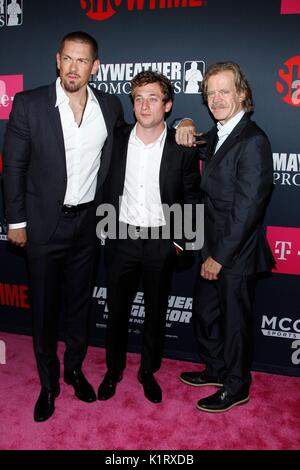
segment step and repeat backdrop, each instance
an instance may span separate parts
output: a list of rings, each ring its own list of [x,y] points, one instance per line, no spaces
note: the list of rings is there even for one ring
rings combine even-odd
[[[76,30],[83,30],[94,36],[99,43],[101,64],[97,75],[93,76],[92,87],[118,95],[122,101],[127,121],[133,121],[129,91],[130,80],[141,70],[151,68],[162,72],[172,80],[176,95],[171,120],[185,116],[192,117],[200,130],[206,131],[214,124],[202,102],[201,87],[202,76],[210,63],[231,60],[238,62],[246,74],[253,89],[255,104],[254,120],[266,131],[272,144],[274,167],[274,189],[265,220],[268,238],[277,262],[277,270],[270,276],[260,281],[257,291],[254,326],[255,344],[254,369],[264,371],[300,376],[300,90],[300,0],[63,0],[0,0],[0,155],[2,151],[5,131],[15,93],[52,82],[56,79],[55,56],[60,40],[66,33]],[[7,228],[2,194],[0,200],[0,330],[30,334],[32,316],[26,264],[24,253],[9,246],[6,238]],[[193,285],[197,270],[197,265],[188,271],[176,274],[167,312],[165,357],[197,360],[191,322]],[[100,264],[93,296],[93,308],[90,327],[90,344],[104,346],[107,315],[105,271]],[[143,293],[141,288],[134,299],[129,329],[129,350],[138,351],[141,339],[144,315]]]

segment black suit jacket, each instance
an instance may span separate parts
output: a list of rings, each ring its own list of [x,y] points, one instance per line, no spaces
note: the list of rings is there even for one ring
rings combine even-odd
[[[58,106],[55,108],[56,98],[56,84],[16,94],[6,133],[4,147],[4,187],[6,207],[6,215],[8,223],[27,222],[28,239],[36,243],[47,243],[56,228],[61,212],[61,206],[64,200],[67,184],[66,160],[63,135]],[[92,89],[100,105],[107,128],[108,136],[103,149],[100,170],[98,176],[95,203],[101,202],[101,187],[106,178],[110,163],[113,131],[114,127],[124,124],[122,107],[117,97]]]
[[[163,151],[160,169],[159,180],[161,199],[162,203],[170,206],[176,203],[181,205],[186,204],[191,204],[195,205],[200,202],[201,198],[200,185],[201,179],[199,165],[199,158],[197,150],[183,147],[176,144],[175,137],[175,131],[172,129],[168,129]],[[104,188],[104,201],[115,206],[118,221],[119,215],[119,199],[123,193],[126,169],[128,142],[133,125],[128,125],[115,131],[110,170]],[[185,241],[184,236],[177,240],[184,249]],[[172,235],[172,225],[171,227],[171,237]]]
[[[204,194],[205,211],[204,246],[202,250],[203,260],[210,256],[232,272],[248,274],[269,270],[274,264],[274,259],[268,244],[262,224],[263,218],[272,188],[272,176],[273,172],[272,155],[270,144],[266,135],[251,119],[246,113],[215,154],[213,155],[217,134],[216,126],[207,135],[207,146],[205,150],[201,187]]]

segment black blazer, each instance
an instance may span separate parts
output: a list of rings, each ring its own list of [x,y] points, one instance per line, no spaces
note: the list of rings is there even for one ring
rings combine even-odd
[[[176,203],[181,205],[186,204],[191,204],[195,205],[200,202],[201,198],[200,185],[201,179],[199,165],[199,158],[197,150],[183,147],[176,144],[175,137],[175,131],[172,129],[168,129],[163,151],[160,169],[159,180],[161,199],[162,203],[170,206]],[[104,201],[114,206],[117,214],[117,221],[119,217],[119,199],[123,193],[126,169],[128,142],[133,125],[127,125],[120,129],[115,130],[110,170],[104,188]],[[185,241],[184,236],[177,240],[184,249]],[[172,235],[172,225],[171,227],[171,237]]]
[[[273,173],[272,154],[270,144],[266,135],[254,122],[250,120],[249,114],[245,114],[241,120],[215,154],[213,155],[217,134],[216,126],[207,135],[207,146],[205,150],[201,187],[204,194],[205,212],[203,259],[211,256],[217,261],[232,272],[249,274],[269,270],[274,264],[274,259],[265,236],[262,221],[272,188],[272,177]]]
[[[4,147],[4,188],[6,207],[6,215],[8,223],[27,222],[28,240],[38,243],[47,243],[56,228],[61,212],[61,207],[66,193],[67,179],[65,150],[59,110],[55,105],[56,101],[56,86],[54,82],[51,86],[46,86],[16,94],[6,133]],[[117,97],[92,89],[99,102],[107,128],[108,136],[102,152],[101,164],[97,182],[96,203],[101,201],[101,187],[106,178],[110,163],[113,131],[114,127],[124,124],[122,107]]]

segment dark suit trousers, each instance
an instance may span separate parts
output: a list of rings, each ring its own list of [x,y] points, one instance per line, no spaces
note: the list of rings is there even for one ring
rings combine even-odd
[[[60,372],[59,360],[57,354],[57,341],[59,318],[59,314],[62,308],[61,302],[64,301],[65,305],[64,329],[66,348],[64,358],[64,367],[68,370],[81,367],[87,348],[87,334],[88,320],[95,269],[96,251],[96,228],[95,208],[91,207],[74,214],[62,214],[55,232],[47,244],[41,245],[28,243],[27,250],[31,289],[31,299],[33,307],[33,333],[34,347],[41,384],[48,388],[55,386],[59,380]]]
[[[170,240],[157,240],[127,239],[110,242],[108,261],[108,320],[106,342],[106,353],[107,369],[113,374],[119,374],[126,366],[126,358],[128,334],[128,323],[131,311],[131,306],[141,278],[144,291],[145,315],[143,334],[143,341],[141,355],[141,369],[147,370],[154,373],[160,368],[163,351],[166,317],[168,302],[168,297],[171,285],[176,254],[173,244]]]
[[[254,293],[256,281],[256,276],[245,276],[232,274],[222,270],[217,281],[206,281],[198,274],[195,286],[193,304],[193,322],[198,351],[201,359],[206,365],[206,370],[210,375],[223,381],[225,387],[232,395],[241,391],[248,391],[251,383],[251,369],[253,345],[252,330]]]

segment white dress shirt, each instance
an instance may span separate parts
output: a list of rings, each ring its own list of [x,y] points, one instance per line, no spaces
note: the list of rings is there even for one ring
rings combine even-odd
[[[100,166],[102,151],[103,146],[107,137],[107,130],[101,109],[98,101],[92,91],[90,87],[87,87],[88,93],[87,101],[80,126],[76,123],[74,115],[69,103],[69,99],[62,87],[60,82],[60,78],[57,78],[56,85],[56,94],[57,98],[55,106],[59,108],[65,148],[67,175],[67,186],[64,203],[68,205],[76,205],[94,200],[97,182],[97,177]],[[9,228],[15,229],[26,227],[26,221],[15,224],[9,224]]]
[[[119,220],[127,224],[144,227],[155,227],[165,225],[165,220],[162,206],[159,181],[160,167],[167,130],[165,123],[164,131],[153,143],[145,145],[136,134],[136,126],[132,129],[129,139],[128,145],[126,169],[124,187],[121,204]]]
[[[87,86],[88,94],[87,101],[80,126],[76,123],[74,115],[69,103],[69,99],[61,86],[59,77],[56,83],[57,100],[55,106],[59,108],[65,145],[67,174],[67,188],[64,201],[64,204],[73,205],[89,202],[94,200],[96,189],[98,171],[99,170],[103,146],[107,137],[107,130],[100,106],[91,89]]]
[[[231,118],[228,122],[223,125],[219,122],[217,123],[218,133],[217,131],[218,136],[218,140],[214,153],[214,155],[217,151],[225,141],[234,128],[242,118],[245,113],[243,110]]]

